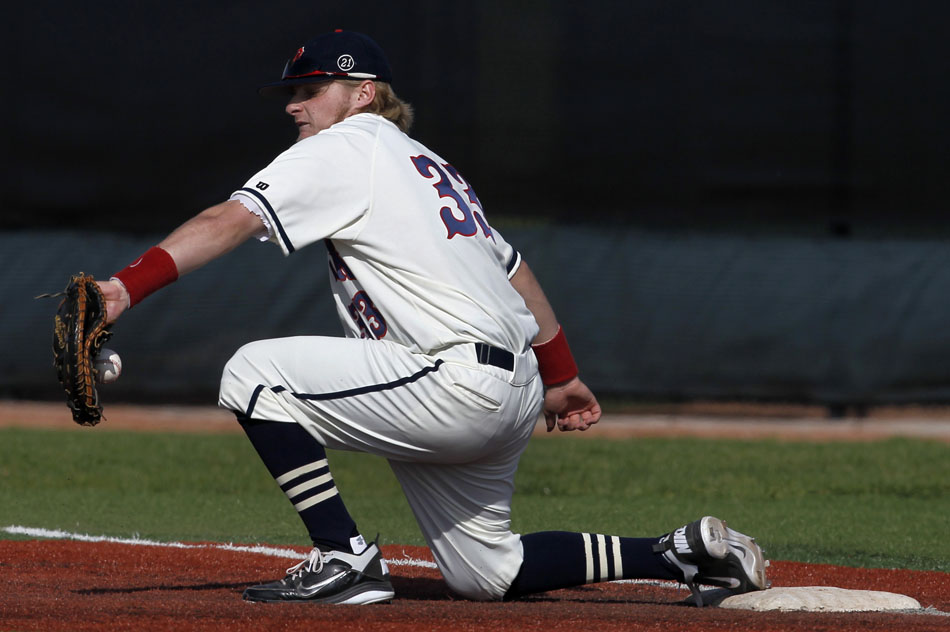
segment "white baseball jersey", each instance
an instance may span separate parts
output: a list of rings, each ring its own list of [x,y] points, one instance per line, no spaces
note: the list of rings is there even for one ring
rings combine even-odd
[[[518,460],[536,424],[543,400],[543,389],[530,343],[539,330],[533,316],[509,281],[521,258],[486,221],[474,191],[452,166],[377,114],[357,114],[292,146],[232,196],[264,219],[271,238],[288,254],[322,239],[326,245],[335,300],[348,335],[344,338],[309,336],[254,342],[241,348],[223,369],[219,403],[243,418],[299,424],[327,448],[369,452],[388,459],[445,578],[455,591],[472,598],[500,598],[518,573],[523,557],[520,537],[510,530],[510,506]],[[503,362],[492,362],[481,344],[513,353]]]
[[[394,341],[414,351],[428,353],[464,342],[482,342],[518,353],[527,349],[537,332],[535,320],[507,279],[520,264],[520,257],[486,221],[480,203],[471,186],[449,163],[399,130],[393,123],[373,113],[356,114],[320,133],[296,143],[248,181],[237,194],[252,197],[264,213],[271,237],[287,254],[323,239],[328,249],[330,277],[340,317],[349,335]]]

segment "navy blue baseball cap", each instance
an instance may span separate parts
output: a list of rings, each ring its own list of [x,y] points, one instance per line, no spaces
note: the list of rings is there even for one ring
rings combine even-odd
[[[390,83],[392,78],[390,66],[381,48],[369,37],[361,33],[339,30],[335,31],[317,36],[305,43],[286,64],[280,80],[260,87],[258,92],[263,95],[280,94],[288,94],[297,85],[340,79],[368,79]]]

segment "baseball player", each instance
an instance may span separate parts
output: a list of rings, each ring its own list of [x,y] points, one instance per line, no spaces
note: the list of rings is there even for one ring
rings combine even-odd
[[[274,243],[288,256],[309,245],[325,248],[335,304],[346,335],[340,338],[311,336],[257,341],[240,348],[224,368],[218,404],[233,411],[260,457],[303,521],[315,548],[281,580],[247,588],[243,598],[253,601],[301,601],[365,604],[389,600],[395,595],[377,544],[365,540],[345,507],[328,466],[326,449],[363,451],[388,459],[449,588],[464,597],[481,600],[502,599],[598,581],[635,578],[680,580],[698,594],[697,584],[723,586],[738,592],[766,588],[765,559],[754,541],[709,515],[663,536],[639,538],[555,531],[522,535],[511,532],[509,514],[517,463],[542,411],[548,430],[586,430],[600,419],[602,408],[579,376],[564,333],[527,263],[490,223],[474,188],[449,161],[407,135],[413,111],[393,93],[391,69],[383,51],[367,35],[337,30],[307,41],[286,64],[281,79],[260,90],[286,96],[286,111],[298,129],[297,141],[251,178],[226,201],[201,212],[102,285],[111,322],[148,295],[252,238]],[[327,274],[327,270],[303,269],[302,275]]]

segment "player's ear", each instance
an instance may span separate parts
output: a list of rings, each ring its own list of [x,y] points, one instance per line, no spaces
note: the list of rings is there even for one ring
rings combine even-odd
[[[357,100],[356,107],[361,109],[369,106],[374,101],[376,94],[376,87],[374,82],[370,80],[364,80],[360,85],[357,91]]]

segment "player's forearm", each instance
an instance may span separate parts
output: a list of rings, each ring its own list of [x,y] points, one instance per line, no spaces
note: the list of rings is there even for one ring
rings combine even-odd
[[[174,282],[181,276],[202,266],[231,250],[263,228],[260,218],[249,212],[240,202],[228,201],[208,209],[183,224],[162,241],[159,245],[150,249],[135,261],[112,277],[112,288],[102,288],[107,294],[107,310],[111,323],[127,308],[135,305],[149,295]]]
[[[221,204],[211,207],[184,223],[161,242],[158,246],[168,252],[174,261],[180,276],[197,269],[235,248],[261,229],[260,219],[247,211],[239,202],[228,201]]]
[[[527,307],[534,316],[540,331],[532,343],[537,344],[548,341],[556,335],[558,330],[558,322],[556,316],[539,283],[527,263],[523,259],[518,269],[511,279],[511,284],[524,300]]]
[[[565,335],[558,322],[556,316],[539,283],[526,263],[522,261],[520,267],[512,277],[511,282],[516,291],[520,294],[539,325],[539,332],[532,342],[532,347],[537,358],[542,380],[546,386],[561,385],[574,379],[579,373]]]

